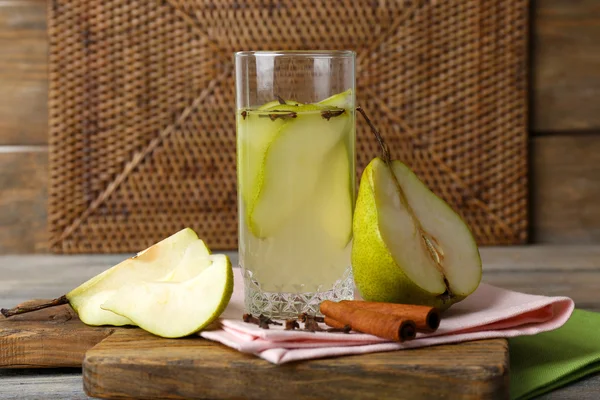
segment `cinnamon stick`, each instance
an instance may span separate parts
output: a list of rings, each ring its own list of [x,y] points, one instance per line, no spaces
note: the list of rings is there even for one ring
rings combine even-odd
[[[338,303],[326,300],[321,303],[320,310],[328,319],[332,319],[341,323],[350,325],[352,329],[384,338],[396,341],[402,341],[414,339],[416,332],[416,326],[414,321],[397,316],[359,308],[346,304]]]
[[[440,321],[440,312],[435,308],[427,306],[378,302],[371,302],[355,300],[345,300],[340,302],[363,309],[380,312],[384,314],[390,314],[414,321],[418,332],[430,333],[435,331],[439,327]]]
[[[324,321],[326,325],[333,328],[342,329],[345,327],[350,325],[351,324],[346,324],[336,320],[330,317],[326,316],[325,315]]]

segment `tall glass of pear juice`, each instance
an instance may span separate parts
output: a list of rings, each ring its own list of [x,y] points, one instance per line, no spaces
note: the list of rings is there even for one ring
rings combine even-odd
[[[235,54],[238,198],[239,224],[239,260],[244,276],[246,312],[278,318],[294,317],[303,312],[318,314],[320,302],[327,300],[353,299],[353,283],[350,264],[350,253],[352,238],[352,220],[355,201],[355,53],[350,51],[282,51],[278,52],[240,52]]]

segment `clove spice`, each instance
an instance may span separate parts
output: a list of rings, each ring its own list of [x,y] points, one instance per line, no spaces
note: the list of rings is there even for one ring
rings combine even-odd
[[[300,327],[296,319],[289,319],[285,321],[285,330],[292,330],[299,329]]]
[[[300,330],[300,325],[298,321],[304,323],[303,331],[312,332],[345,333],[349,333],[352,329],[350,325],[342,325],[324,329],[318,324],[326,322],[326,318],[305,313],[299,314],[297,318],[294,318],[285,320],[285,325],[262,314],[256,317],[251,314],[245,313],[242,318],[244,322],[251,323],[257,325],[263,329],[270,329],[268,325],[276,325],[280,326],[284,325],[284,330]]]
[[[284,324],[281,323],[276,321],[274,321],[270,318],[261,314],[260,313],[259,320],[262,322],[267,325],[276,325],[280,326]]]
[[[269,118],[273,121],[280,119],[286,120],[287,119],[292,119],[297,117],[297,113],[295,112],[284,112],[280,110],[274,110],[270,113],[266,114],[259,114],[260,119],[261,118]]]
[[[317,322],[324,322],[324,317],[317,316],[315,315],[311,315],[307,313],[302,313],[298,315],[298,320],[302,322],[305,322],[310,319],[314,320]]]
[[[342,110],[329,110],[323,111],[321,112],[321,116],[328,121],[332,118],[341,115],[345,112],[345,109],[340,109]]]
[[[244,313],[242,318],[244,322],[259,325],[260,323],[259,319],[250,314],[246,314],[248,313],[245,314]]]
[[[268,317],[261,314],[258,318],[253,316],[252,314],[245,313],[242,318],[244,322],[251,323],[259,326],[260,328],[265,329],[269,329],[269,325],[279,325],[279,326],[283,325],[282,323],[275,321]]]
[[[313,318],[307,318],[304,323],[304,330],[310,332],[319,332],[324,330],[320,327],[318,322]]]

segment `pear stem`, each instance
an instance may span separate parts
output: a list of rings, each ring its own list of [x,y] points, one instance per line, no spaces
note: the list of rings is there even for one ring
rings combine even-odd
[[[376,128],[369,118],[366,114],[362,107],[358,106],[356,109],[363,117],[370,128],[375,137],[379,144],[382,152],[382,159],[389,167],[391,163],[391,156],[388,147],[379,131]]]
[[[389,149],[381,134],[368,117],[362,107],[358,106],[356,109],[363,117],[374,135],[380,146],[383,160],[390,171],[393,179],[397,187],[401,202],[405,207],[411,216],[415,224],[427,251],[439,272],[441,273],[446,287],[446,291],[442,296],[449,298],[453,297],[448,281],[445,275],[442,263],[443,259],[443,252],[438,247],[436,239],[424,230],[420,222],[409,203],[403,190],[392,168],[392,161]]]
[[[6,309],[2,308],[0,311],[3,316],[7,318],[15,315],[27,313],[47,308],[65,304],[68,304],[69,302],[66,296],[67,295],[63,295],[46,303],[29,306],[18,306],[10,309]]]

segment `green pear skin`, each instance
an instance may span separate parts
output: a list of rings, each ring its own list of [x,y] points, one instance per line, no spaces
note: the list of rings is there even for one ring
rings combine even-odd
[[[396,263],[381,235],[378,222],[379,218],[375,196],[373,167],[378,163],[385,163],[379,158],[375,158],[365,169],[361,178],[353,223],[353,230],[354,234],[352,252],[352,265],[355,283],[361,295],[365,300],[370,301],[425,305],[434,307],[442,311],[454,304],[464,299],[467,295],[455,295],[451,300],[439,294],[427,292],[411,280]]]

